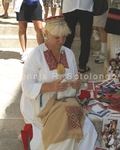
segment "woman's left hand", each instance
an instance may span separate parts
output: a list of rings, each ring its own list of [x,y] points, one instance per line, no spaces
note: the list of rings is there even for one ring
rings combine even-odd
[[[78,79],[77,79],[74,81],[70,82],[70,86],[74,89],[79,90],[81,86],[80,77],[80,73],[78,73]]]

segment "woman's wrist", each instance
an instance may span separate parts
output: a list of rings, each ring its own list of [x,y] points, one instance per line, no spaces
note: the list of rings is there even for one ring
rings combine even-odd
[[[50,92],[54,91],[53,88],[53,84],[51,83],[43,83],[41,89],[40,94],[48,92]]]

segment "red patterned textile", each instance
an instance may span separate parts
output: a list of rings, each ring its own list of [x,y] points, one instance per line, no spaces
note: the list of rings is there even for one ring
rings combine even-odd
[[[120,20],[120,15],[109,13],[108,14],[108,18],[110,18],[116,20]]]
[[[83,116],[83,112],[82,112],[80,107],[74,106],[67,106],[66,108],[68,119],[68,125],[69,123],[68,130],[69,130],[81,128],[82,126],[80,123],[81,117]]]
[[[120,106],[118,105],[117,105],[112,104],[107,107],[107,108],[112,110],[120,112]]]
[[[56,100],[57,96],[57,94],[54,94],[49,100],[44,108],[40,112],[37,116],[40,118],[41,118],[43,125],[42,135],[42,139],[44,144],[44,148],[46,149],[52,144],[57,143],[63,141],[67,139],[75,139],[79,142],[83,137],[83,133],[82,130],[84,123],[85,116],[83,112],[82,113],[82,109],[75,98],[66,98],[66,100],[65,102],[61,100],[61,101]]]
[[[60,54],[60,58],[59,62],[57,61],[50,50],[46,50],[48,51],[44,51],[44,54],[45,58],[50,70],[52,70],[56,69],[59,63],[60,63],[61,65],[62,63],[65,68],[69,68],[67,61],[65,52],[61,53]]]

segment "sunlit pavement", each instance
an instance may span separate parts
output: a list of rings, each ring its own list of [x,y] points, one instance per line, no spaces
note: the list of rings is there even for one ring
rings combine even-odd
[[[17,140],[17,138],[21,129],[23,128],[24,123],[23,118],[20,112],[20,104],[19,106],[22,91],[21,88],[21,79],[23,64],[20,63],[20,56],[19,52],[15,51],[15,49],[7,51],[0,50],[0,150],[23,150],[22,144],[21,141]]]

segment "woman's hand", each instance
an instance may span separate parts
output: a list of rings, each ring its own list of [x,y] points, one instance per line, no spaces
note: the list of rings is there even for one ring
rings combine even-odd
[[[62,77],[58,79],[53,82],[52,85],[55,92],[61,92],[66,90],[68,86],[68,82],[62,82],[64,78],[65,77]]]
[[[78,74],[78,79],[74,80],[76,81],[70,82],[70,83],[66,81],[64,83],[64,77],[62,77],[56,80],[51,83],[44,83],[41,88],[40,93],[50,92],[54,92],[52,91],[57,92],[61,92],[67,90],[67,89],[70,85],[73,89],[79,90],[80,88],[80,84],[81,86],[80,81],[80,74]]]
[[[77,79],[74,81],[70,82],[70,86],[74,89],[79,90],[81,86],[80,77],[80,73],[78,73],[78,79]]]

